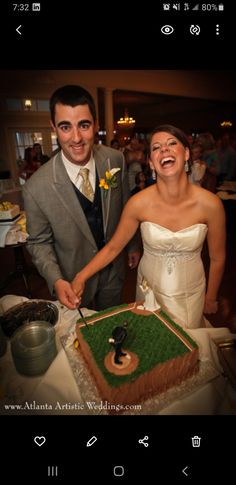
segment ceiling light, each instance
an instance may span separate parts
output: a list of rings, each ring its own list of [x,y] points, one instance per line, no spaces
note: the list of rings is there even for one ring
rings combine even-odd
[[[131,117],[129,117],[127,108],[126,110],[125,108],[125,112],[124,117],[121,117],[117,122],[118,125],[130,127],[134,126],[134,125],[136,121]]]
[[[32,106],[32,102],[31,99],[28,98],[24,100],[25,111],[26,110],[30,110]]]

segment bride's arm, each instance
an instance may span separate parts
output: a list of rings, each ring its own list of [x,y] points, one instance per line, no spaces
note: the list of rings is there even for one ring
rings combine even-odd
[[[216,313],[218,308],[217,295],[224,271],[225,261],[225,243],[226,239],[225,220],[225,214],[222,202],[218,198],[217,196],[213,196],[216,197],[213,206],[210,207],[208,215],[208,234],[207,238],[210,264],[207,289],[205,299],[204,313]]]
[[[122,213],[119,224],[112,238],[97,254],[75,277],[72,282],[72,288],[79,297],[82,295],[86,281],[96,273],[102,269],[115,259],[134,235],[139,225],[139,219],[137,215],[139,213],[137,200],[140,198],[135,197],[131,197],[127,203]]]

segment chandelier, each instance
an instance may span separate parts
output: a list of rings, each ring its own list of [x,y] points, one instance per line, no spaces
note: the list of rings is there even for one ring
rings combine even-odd
[[[134,126],[134,125],[136,121],[131,117],[129,117],[127,108],[126,107],[124,117],[121,117],[117,122],[118,126],[119,125],[130,127]]]
[[[223,121],[220,123],[221,127],[225,128],[226,127],[231,127],[232,126],[232,122],[228,120],[224,121]]]

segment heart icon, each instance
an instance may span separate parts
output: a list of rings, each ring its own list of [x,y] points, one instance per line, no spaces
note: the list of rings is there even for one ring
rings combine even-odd
[[[43,436],[35,436],[34,438],[34,442],[39,446],[41,446],[46,442],[46,438]]]

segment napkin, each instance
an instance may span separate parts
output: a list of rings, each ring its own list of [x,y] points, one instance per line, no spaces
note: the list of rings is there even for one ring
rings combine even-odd
[[[46,372],[42,377],[36,388],[31,396],[31,400],[39,405],[41,404],[50,403],[50,414],[84,414],[83,400],[82,399],[64,350],[60,349],[56,357]],[[41,409],[40,414],[44,414]],[[46,409],[46,415],[48,412]]]
[[[6,245],[10,245],[25,242],[27,238],[27,234],[21,231],[21,227],[17,224],[13,225],[15,226],[9,225],[1,225],[0,228],[0,247],[5,247]]]
[[[19,242],[20,236],[20,227],[16,225],[15,225],[11,227],[6,235],[5,241],[5,245],[17,244]]]
[[[1,298],[0,299],[0,314],[2,314],[6,312],[9,309],[16,305],[28,300],[28,298],[26,297],[14,295],[6,295]]]
[[[223,327],[215,328],[210,328],[186,329],[185,330],[197,343],[199,347],[200,356],[200,360],[204,361],[208,360],[212,362],[218,374],[222,374],[223,370],[218,358],[217,351],[217,347],[215,343],[215,339],[223,338],[227,338],[231,335],[230,331],[227,327]]]
[[[11,227],[12,226],[5,225],[1,225],[0,228],[0,246],[1,248],[5,247],[5,243],[7,234]]]

